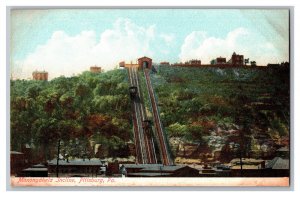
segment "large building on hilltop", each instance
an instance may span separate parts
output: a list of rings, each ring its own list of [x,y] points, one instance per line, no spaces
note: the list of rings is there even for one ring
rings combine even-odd
[[[120,62],[119,65],[120,68],[125,68],[134,67],[139,69],[146,68],[151,69],[152,67],[152,59],[148,57],[144,56],[144,57],[139,58],[136,63],[131,62],[129,63],[125,63],[125,61]]]
[[[34,71],[32,74],[34,80],[36,80],[47,81],[48,79],[48,72],[44,71]]]
[[[226,58],[222,57],[219,57],[215,59],[211,60],[210,65],[216,66],[219,67],[240,67],[245,65],[245,60],[243,55],[236,54],[235,52],[234,52],[231,57],[229,61],[227,62],[226,63]],[[207,64],[206,66],[208,66]]]
[[[90,72],[95,73],[101,73],[101,67],[99,67],[95,65],[96,66],[91,66],[90,68]]]
[[[228,61],[228,64],[232,66],[243,66],[244,64],[244,56],[242,55],[236,54],[235,51],[232,55],[231,59]]]
[[[148,57],[145,56],[140,58],[139,57],[138,62],[139,68],[146,68],[151,69],[152,67],[152,59]]]
[[[217,58],[212,60],[211,61],[211,65],[222,65],[226,64],[226,58],[220,57]]]

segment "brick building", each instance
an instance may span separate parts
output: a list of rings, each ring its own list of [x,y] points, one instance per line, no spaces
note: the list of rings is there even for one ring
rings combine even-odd
[[[152,67],[152,59],[148,57],[145,56],[140,58],[139,57],[138,62],[139,68],[146,68],[151,69]]]
[[[233,53],[231,59],[227,62],[233,66],[243,66],[244,64],[244,56],[242,55],[236,54],[235,52]]]
[[[196,59],[192,59],[192,60],[182,63],[183,62],[173,64],[173,66],[189,67],[200,67],[201,65],[201,60]]]
[[[201,65],[201,60],[193,59],[189,61],[189,64],[194,65]]]
[[[15,151],[10,151],[10,174],[13,176],[17,176],[26,166],[25,160],[25,156],[24,153],[19,152]]]
[[[47,81],[48,79],[48,72],[42,71],[34,71],[32,74],[34,80],[38,80]]]
[[[126,174],[126,176],[131,177],[198,177],[199,175],[199,170],[190,167],[185,165],[185,166],[179,166],[174,165],[170,166],[159,164],[122,164],[122,167],[125,168]]]
[[[132,61],[129,63],[125,63],[125,61],[120,62],[119,65],[120,68],[127,68],[131,67],[140,69],[145,68],[152,69],[152,59],[148,57],[145,56],[140,58],[136,61],[138,62],[133,63]]]
[[[22,173],[21,176],[24,177],[48,177],[48,170],[46,166],[42,164],[38,164],[34,165],[30,167],[23,170],[22,169]]]
[[[125,61],[123,61],[119,63],[119,67],[120,67],[124,68],[125,66]]]
[[[58,172],[60,177],[95,177],[100,172],[100,168],[104,165],[99,159],[90,159],[92,160],[84,159],[86,160],[78,159],[74,159],[72,160],[59,160],[58,168]],[[49,176],[52,177],[56,176],[57,165],[57,161],[55,158],[54,160],[48,161],[48,168]]]
[[[213,65],[222,65],[226,64],[226,58],[220,57],[217,58],[212,60],[211,63]]]
[[[168,62],[160,62],[160,65],[164,65],[169,66],[171,64]]]
[[[96,66],[92,66],[91,68],[90,66],[90,72],[95,73],[101,73],[101,67]]]

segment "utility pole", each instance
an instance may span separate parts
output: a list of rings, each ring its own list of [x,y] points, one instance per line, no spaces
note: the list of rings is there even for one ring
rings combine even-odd
[[[59,138],[57,148],[57,157],[56,172],[56,177],[58,177],[59,171],[59,160],[60,148],[60,144],[61,140]]]
[[[243,156],[243,152],[245,148],[244,142],[245,138],[244,140],[245,123],[243,126],[243,129],[241,130],[239,130],[239,136],[240,140],[239,138],[240,142],[239,149],[240,165],[240,174],[242,178],[243,175],[243,162],[242,160]]]
[[[243,168],[242,155],[242,151],[240,146],[240,174],[242,178],[243,176]]]
[[[158,167],[160,168],[160,171],[162,177],[162,166]]]

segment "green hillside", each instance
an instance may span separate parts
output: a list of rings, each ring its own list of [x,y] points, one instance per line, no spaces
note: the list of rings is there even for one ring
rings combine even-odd
[[[199,148],[210,153],[218,149],[222,153],[219,159],[227,160],[232,158],[228,156],[234,144],[239,144],[242,148],[246,156],[251,156],[261,157],[262,147],[266,146],[270,153],[280,146],[285,145],[282,139],[288,139],[289,135],[289,121],[290,113],[289,109],[290,105],[289,100],[289,69],[285,68],[269,69],[271,68],[228,68],[224,69],[216,68],[194,68],[163,66],[156,66],[157,73],[151,75],[156,94],[159,104],[161,117],[163,124],[170,139],[174,138],[178,138],[184,142],[202,144]]]
[[[234,148],[238,145],[243,151],[244,157],[271,158],[278,147],[289,145],[289,121],[290,115],[289,88],[289,69],[285,68],[272,69],[268,68],[189,68],[166,66],[156,66],[157,73],[151,72],[151,78],[158,102],[161,119],[171,144],[173,156],[183,155],[180,151],[179,145],[173,142],[179,142],[185,144],[197,144],[197,148],[188,158],[200,158],[204,160],[210,157],[216,157],[217,150],[219,154],[215,160],[227,161],[236,156]],[[49,81],[11,80],[11,100],[10,104],[11,126],[11,150],[21,151],[25,144],[29,145],[33,150],[34,156],[37,160],[52,159],[56,156],[58,139],[63,141],[61,153],[66,157],[74,158],[107,157],[126,157],[133,153],[129,149],[128,143],[133,141],[130,100],[128,92],[129,84],[126,70],[115,70],[97,74],[87,72],[70,78],[60,77]],[[151,111],[142,72],[139,74],[147,112]],[[94,149],[98,143],[99,151]]]
[[[40,157],[39,159],[53,159],[56,153],[58,139],[62,139],[62,152],[69,157],[94,157],[97,150],[93,150],[93,144],[101,144],[101,150],[105,152],[98,152],[96,156],[105,157],[128,156],[129,152],[126,143],[132,139],[130,102],[128,94],[128,80],[126,70],[115,70],[104,73],[95,74],[88,72],[70,78],[62,77],[56,78],[50,81],[15,80],[11,81],[11,150],[21,151],[25,143],[33,148],[35,156]]]

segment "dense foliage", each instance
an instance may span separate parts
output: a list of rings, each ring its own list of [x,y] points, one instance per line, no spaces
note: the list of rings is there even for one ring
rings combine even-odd
[[[178,139],[186,143],[194,143],[199,144],[199,151],[211,153],[217,150],[222,151],[219,159],[230,160],[234,155],[234,149],[237,144],[245,156],[261,156],[262,151],[270,153],[278,146],[287,145],[283,140],[289,138],[290,101],[289,68],[194,68],[163,66],[156,66],[156,72],[152,72],[151,77],[152,82],[158,102],[161,120],[169,138]],[[62,140],[61,153],[64,157],[79,158],[128,156],[129,152],[127,142],[133,139],[132,131],[130,100],[128,93],[128,78],[125,70],[115,70],[104,73],[95,74],[88,72],[70,78],[60,77],[49,81],[11,80],[11,150],[21,151],[26,143],[33,148],[35,155],[40,160],[55,158],[58,141]],[[143,74],[139,72],[141,89],[148,116],[151,120],[151,108]]]
[[[223,147],[222,151],[225,156],[229,153],[227,149],[231,143],[239,143],[246,155],[249,154],[259,147],[265,145],[271,148],[280,142],[281,138],[288,138],[289,134],[290,101],[289,72],[288,67],[280,68],[228,68],[224,69],[218,68],[194,68],[163,66],[157,66],[157,73],[151,75],[156,94],[158,98],[162,121],[169,137],[178,137],[188,142],[196,142],[208,145],[211,136],[221,135],[221,144],[218,145],[217,138],[213,138],[212,145],[218,148]],[[229,133],[233,131],[236,133]]]
[[[26,144],[32,147],[36,156],[38,156],[42,159],[53,159],[56,153],[57,145],[60,139],[62,143],[61,148],[63,156],[68,157],[103,157],[128,156],[128,148],[126,143],[132,139],[131,128],[130,102],[128,94],[128,80],[126,70],[115,70],[104,73],[94,74],[96,73],[85,72],[79,76],[69,77],[71,78],[62,77],[56,78],[50,81],[16,80],[11,80],[11,150],[21,151],[22,147]],[[99,144],[101,148],[99,150],[94,150],[95,144]]]

